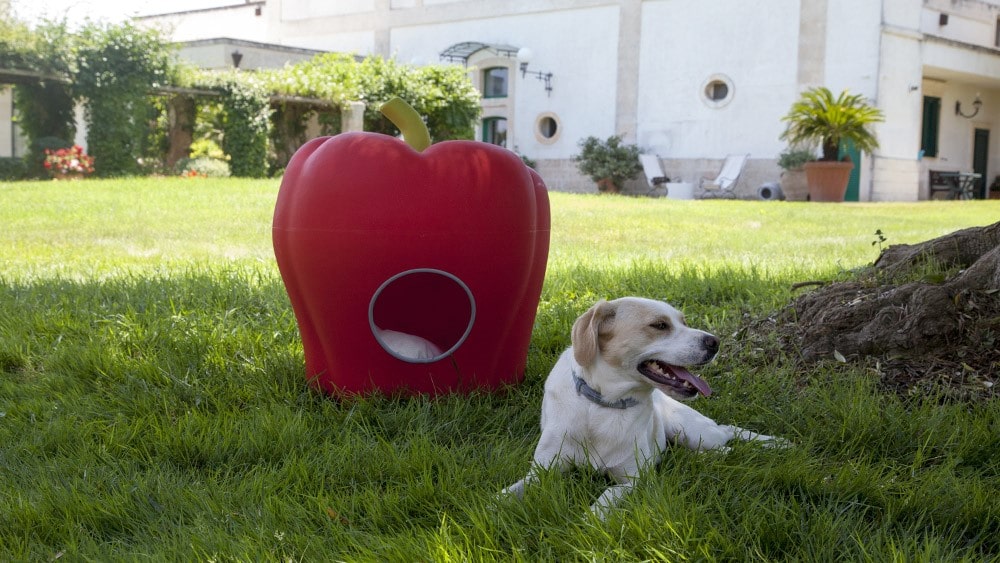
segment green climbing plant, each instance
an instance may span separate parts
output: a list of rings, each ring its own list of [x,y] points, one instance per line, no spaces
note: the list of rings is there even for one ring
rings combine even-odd
[[[308,120],[315,116],[322,134],[335,134],[341,131],[341,109],[351,101],[365,101],[364,129],[394,135],[399,131],[377,111],[381,104],[398,95],[423,115],[435,141],[473,138],[474,124],[480,115],[479,96],[463,68],[452,66],[415,67],[376,57],[359,60],[351,55],[325,54],[279,69],[223,73],[201,70],[171,60],[170,50],[159,31],[138,28],[129,23],[118,25],[88,24],[78,33],[70,33],[63,24],[46,24],[33,29],[6,18],[0,22],[0,66],[43,74],[18,85],[16,95],[22,129],[39,149],[69,146],[74,136],[74,103],[82,102],[88,124],[87,152],[95,157],[95,175],[105,177],[159,172],[170,148],[168,111],[171,105],[160,86],[175,86],[213,92],[194,94],[198,116],[203,108],[220,108],[211,124],[201,125],[196,117],[193,130],[220,143],[234,176],[258,177],[281,170],[291,152],[301,144]],[[310,107],[299,101],[274,101],[281,96],[320,100]],[[42,159],[37,159],[40,174]]]
[[[467,77],[465,69],[453,66],[435,66],[415,67],[399,64],[395,60],[370,57],[359,63],[359,91],[356,98],[366,103],[364,130],[394,135],[399,133],[398,129],[377,110],[385,103],[396,96],[403,99],[425,118],[429,130],[434,141],[457,139],[470,139],[474,137],[474,124],[480,115],[479,94]]]
[[[269,132],[271,127],[270,116],[269,93],[263,82],[248,73],[234,72],[218,77],[215,88],[222,94],[223,123],[222,149],[230,157],[229,166],[233,176],[258,178],[267,176],[268,166],[268,148]]]
[[[74,46],[74,36],[68,32],[64,24],[44,23],[33,30],[18,22],[6,19],[0,23],[0,58],[5,68],[38,72],[44,77],[36,81],[24,81],[14,86],[14,103],[18,109],[16,120],[22,132],[28,139],[29,151],[25,158],[25,173],[31,176],[45,177],[44,160],[44,149],[65,147],[70,145],[75,135],[74,104],[70,78],[74,70],[73,50]]]
[[[478,92],[469,80],[466,69],[452,65],[432,65],[417,67],[401,64],[393,59],[369,57],[359,61],[354,56],[330,53],[320,55],[277,71],[259,73],[272,93],[315,98],[329,102],[337,111],[319,111],[319,120],[327,133],[339,133],[339,108],[351,101],[364,101],[365,105],[364,130],[397,135],[399,130],[377,110],[382,104],[395,97],[402,98],[423,116],[435,141],[454,139],[469,139],[474,137],[474,125],[481,112]]]
[[[89,125],[87,137],[88,150],[95,158],[95,174],[104,177],[136,174],[140,172],[139,163],[151,114],[150,90],[166,83],[170,66],[170,52],[158,31],[138,28],[129,23],[113,26],[89,25],[81,31],[76,59],[75,92],[83,101]]]
[[[465,68],[452,65],[433,65],[416,68],[408,77],[415,101],[414,108],[422,115],[426,116],[427,125],[435,140],[470,139],[475,138],[475,124],[481,115],[480,94],[470,81]]]

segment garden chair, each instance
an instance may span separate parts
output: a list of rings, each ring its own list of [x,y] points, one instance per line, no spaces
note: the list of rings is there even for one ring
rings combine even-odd
[[[737,181],[742,172],[749,157],[749,154],[730,154],[725,159],[719,173],[711,178],[702,178],[700,185],[703,198],[736,198],[734,189]]]
[[[666,190],[666,185],[670,180],[664,173],[658,156],[649,154],[640,154],[639,157],[645,175],[650,188],[647,192],[647,195],[654,195],[654,192],[662,187],[664,190],[664,195],[667,195]]]

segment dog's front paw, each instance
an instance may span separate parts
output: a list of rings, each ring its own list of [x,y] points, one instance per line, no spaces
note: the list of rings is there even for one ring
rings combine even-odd
[[[788,448],[794,446],[794,443],[784,438],[768,435],[758,434],[752,441],[760,443],[761,446],[767,448]]]
[[[523,479],[500,491],[496,496],[497,500],[512,497],[519,500],[523,499],[525,488],[527,484],[527,479]]]
[[[755,442],[763,447],[770,448],[785,448],[790,447],[795,444],[784,438],[763,434],[734,426],[734,437],[746,442]]]
[[[757,440],[764,443],[760,444],[766,448],[790,448],[796,444],[790,440],[776,436],[768,436],[766,440]]]
[[[522,483],[519,483],[503,489],[491,496],[487,502],[487,506],[491,511],[496,512],[506,507],[512,506],[512,503],[517,503],[523,500],[524,491],[522,487],[516,487]]]

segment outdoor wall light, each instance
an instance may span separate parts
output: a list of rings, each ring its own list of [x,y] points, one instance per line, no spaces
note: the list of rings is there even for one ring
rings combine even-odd
[[[233,63],[233,67],[238,69],[240,65],[243,55],[239,50],[234,50],[231,54],[231,58]]]
[[[974,109],[972,113],[967,115],[961,111],[961,101],[956,101],[955,111],[956,115],[971,119],[977,115],[983,103],[978,93],[972,103]]]
[[[553,76],[552,72],[532,71],[528,71],[528,66],[532,56],[532,51],[526,47],[521,47],[517,53],[517,59],[519,63],[519,68],[523,77],[530,73],[539,80],[544,81],[546,93],[551,96],[552,87],[551,80]]]

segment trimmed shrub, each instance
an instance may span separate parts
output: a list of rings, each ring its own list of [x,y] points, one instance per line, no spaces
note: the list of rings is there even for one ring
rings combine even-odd
[[[17,157],[0,157],[0,181],[13,181],[26,179],[27,175],[27,167],[24,159]]]
[[[181,159],[177,164],[176,168],[178,175],[191,175],[195,174],[207,177],[229,177],[231,174],[229,164],[224,160],[202,156],[203,157]]]

